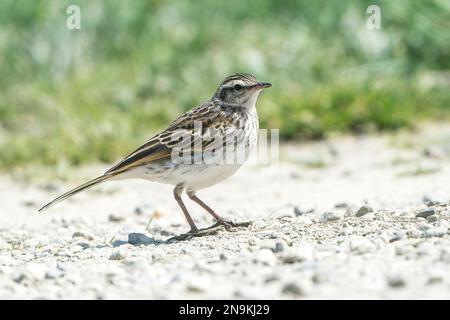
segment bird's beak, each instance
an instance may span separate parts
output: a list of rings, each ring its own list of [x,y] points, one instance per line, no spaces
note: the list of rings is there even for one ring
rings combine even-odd
[[[257,88],[268,88],[272,86],[272,84],[267,82],[259,82],[254,86]]]

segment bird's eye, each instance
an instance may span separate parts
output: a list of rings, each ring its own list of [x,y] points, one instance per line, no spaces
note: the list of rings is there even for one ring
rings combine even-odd
[[[237,84],[234,86],[234,90],[236,91],[239,91],[243,88],[242,85]]]

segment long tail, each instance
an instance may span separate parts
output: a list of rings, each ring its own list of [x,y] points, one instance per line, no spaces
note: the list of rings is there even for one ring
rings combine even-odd
[[[87,182],[61,195],[45,205],[41,208],[40,207],[39,212],[41,212],[46,209],[82,191],[92,187],[103,182],[108,179],[113,177],[115,175],[113,174],[106,174],[101,176]]]

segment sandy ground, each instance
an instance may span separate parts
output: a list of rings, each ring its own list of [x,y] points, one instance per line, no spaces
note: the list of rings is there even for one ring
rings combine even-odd
[[[0,298],[126,299],[131,298],[145,299],[262,298],[268,299],[321,298],[332,299],[377,298],[450,299],[450,125],[444,123],[413,134],[402,133],[392,136],[335,138],[326,142],[282,146],[280,164],[270,166],[247,165],[229,180],[199,193],[202,199],[223,215],[238,221],[253,220],[250,228],[237,228],[231,231],[220,230],[214,235],[182,241],[166,242],[170,237],[187,231],[188,227],[172,196],[171,187],[138,180],[111,182],[77,196],[51,209],[42,215],[36,212],[40,206],[63,191],[102,172],[104,167],[81,168],[68,182],[35,183],[29,184],[11,176],[0,176]],[[199,206],[186,201],[198,225],[204,227],[214,223]]]

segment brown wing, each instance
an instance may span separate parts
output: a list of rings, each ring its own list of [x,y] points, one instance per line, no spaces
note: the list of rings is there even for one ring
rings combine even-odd
[[[170,124],[168,128],[159,134],[154,136],[150,140],[128,155],[120,162],[108,170],[105,174],[116,173],[123,172],[140,165],[170,159],[172,154],[172,148],[175,144],[179,143],[183,135],[190,135],[195,138],[191,140],[193,146],[195,139],[202,138],[197,135],[194,136],[195,122],[201,120],[203,131],[212,126],[223,116],[219,107],[212,102],[209,102],[196,107],[190,111],[182,115]],[[210,141],[201,142],[202,149],[210,144]]]

